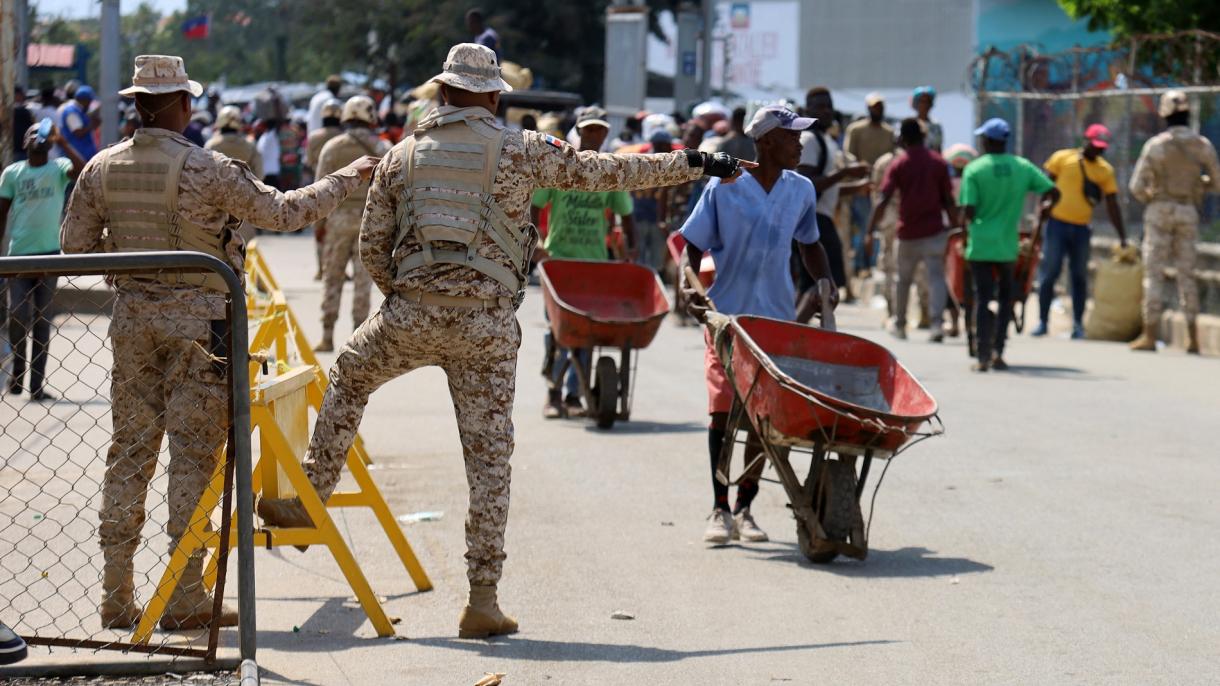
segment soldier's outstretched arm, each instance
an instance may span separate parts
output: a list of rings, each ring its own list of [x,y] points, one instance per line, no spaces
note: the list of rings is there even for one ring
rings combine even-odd
[[[514,160],[514,167],[532,171],[535,187],[593,191],[634,190],[675,185],[696,179],[706,174],[716,176],[732,176],[738,171],[735,164],[713,162],[710,157],[696,151],[677,151],[659,154],[609,154],[590,151],[580,152],[570,145],[550,135],[525,130],[523,137],[522,160]],[[514,150],[506,149],[504,154],[514,154]],[[732,160],[725,155],[721,160]]]
[[[1217,153],[1215,148],[1208,138],[1201,137],[1203,152],[1203,166],[1209,178],[1210,182],[1208,190],[1214,193],[1220,193],[1220,161],[1217,157]]]
[[[208,175],[205,191],[210,202],[234,216],[265,229],[280,231],[293,231],[329,214],[370,175],[377,158],[362,158],[306,187],[286,192],[281,192],[264,184],[244,165],[213,153],[216,164],[213,173]]]
[[[1132,172],[1129,183],[1129,190],[1134,198],[1142,203],[1150,202],[1152,195],[1151,190],[1155,182],[1154,173],[1149,163],[1149,148],[1153,141],[1148,141],[1144,146]]]
[[[77,179],[75,189],[71,195],[61,226],[61,249],[66,254],[104,252],[103,237],[105,218],[104,201],[101,184],[101,163],[94,164],[98,158],[94,158],[83,169]]]
[[[361,261],[379,290],[387,296],[393,292],[394,268],[392,257],[397,227],[397,201],[400,190],[395,185],[402,177],[402,148],[398,147],[388,153],[374,171],[367,198],[360,231],[359,250]]]

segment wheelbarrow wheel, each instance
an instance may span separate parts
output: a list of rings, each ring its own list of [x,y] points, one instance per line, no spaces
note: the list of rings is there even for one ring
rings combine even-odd
[[[814,494],[813,511],[829,541],[847,542],[853,527],[860,516],[858,502],[856,498],[856,476],[853,465],[841,460],[823,460]],[[798,543],[803,554],[813,563],[825,564],[834,560],[839,552],[832,550],[816,549],[812,527],[798,521],[797,531]]]
[[[595,414],[597,428],[608,429],[612,427],[617,417],[618,409],[618,372],[613,358],[609,356],[602,356],[597,361],[595,372],[595,380],[592,394],[596,403]]]

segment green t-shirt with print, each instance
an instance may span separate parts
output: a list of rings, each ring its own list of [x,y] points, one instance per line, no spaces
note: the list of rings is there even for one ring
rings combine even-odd
[[[543,246],[551,257],[563,259],[607,260],[606,237],[610,226],[606,213],[606,209],[619,216],[630,216],[633,211],[633,202],[628,192],[620,191],[597,192],[549,189],[539,189],[532,194],[533,207],[542,208],[550,205],[547,236]]]
[[[73,166],[69,159],[57,158],[37,167],[31,166],[26,160],[8,166],[0,176],[0,197],[12,201],[8,218],[6,234],[10,255],[39,255],[59,252],[60,221],[65,201],[65,192],[70,180],[69,175]]]
[[[965,258],[971,261],[996,262],[1015,262],[1019,252],[1019,228],[1027,193],[1043,194],[1054,187],[1054,182],[1032,163],[1018,155],[993,153],[981,155],[964,169],[960,190],[959,205],[975,207],[975,216],[968,228],[968,237]]]

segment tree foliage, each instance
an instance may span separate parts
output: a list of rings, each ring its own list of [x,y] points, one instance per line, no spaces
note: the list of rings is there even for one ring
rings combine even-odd
[[[530,68],[541,87],[578,92],[590,101],[601,100],[604,71],[605,12],[610,0],[315,0],[188,0],[186,10],[164,16],[143,2],[122,18],[122,61],[128,65],[135,54],[161,53],[182,55],[193,78],[205,82],[224,81],[232,85],[271,80],[319,82],[328,74],[347,70],[386,80],[393,85],[416,85],[438,72],[451,45],[469,39],[463,22],[466,11],[478,3],[490,25],[501,34],[503,57]],[[96,80],[98,55],[97,21],[93,20],[70,22],[43,18],[36,40],[82,44],[93,54],[88,77]],[[182,36],[181,24],[190,17],[211,15],[210,37],[193,41]],[[680,0],[660,0],[650,3],[654,12],[675,9]]]
[[[1220,33],[1220,2],[1212,0],[1060,0],[1060,4],[1071,17],[1078,19],[1087,19],[1090,30],[1108,30],[1121,38],[1150,33],[1166,33],[1196,29]]]

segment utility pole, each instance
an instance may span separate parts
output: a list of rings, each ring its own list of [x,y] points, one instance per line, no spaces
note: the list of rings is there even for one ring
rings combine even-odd
[[[118,137],[119,70],[120,12],[120,0],[101,0],[101,47],[99,92],[101,104],[100,109],[102,118],[101,139],[104,146],[116,142]]]
[[[29,13],[27,0],[14,0],[14,6],[16,34],[15,76],[16,84],[30,89],[27,59],[27,51],[29,40],[29,30],[28,21]]]
[[[715,26],[716,10],[716,0],[702,0],[703,19],[701,53],[700,98],[704,100],[710,99],[712,92],[712,81],[711,77],[713,45],[713,34]]]
[[[699,85],[697,78],[698,56],[697,52],[699,28],[701,21],[700,13],[691,2],[683,2],[678,8],[676,14],[676,23],[677,27],[675,44],[674,110],[686,112],[698,101]]]
[[[13,145],[12,135],[13,123],[12,119],[14,102],[15,73],[16,29],[16,23],[14,15],[15,5],[14,0],[0,0],[0,168],[6,167],[12,161]]]
[[[612,128],[610,136],[617,135],[625,121],[643,108],[646,91],[647,74],[646,63],[648,20],[648,9],[636,0],[615,0],[606,11],[604,102]]]

